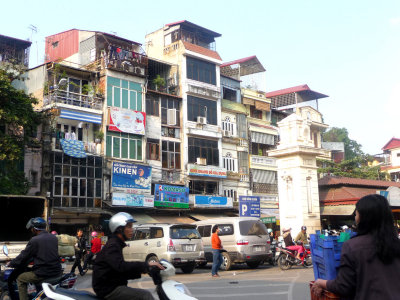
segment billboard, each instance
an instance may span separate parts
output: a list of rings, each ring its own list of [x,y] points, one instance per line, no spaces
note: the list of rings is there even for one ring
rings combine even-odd
[[[212,177],[217,178],[227,178],[227,172],[226,168],[221,168],[209,165],[205,166],[202,165],[188,164],[188,167],[189,175],[196,176]]]
[[[158,207],[182,208],[189,208],[189,188],[182,186],[176,186],[164,185],[156,184],[154,191],[154,205]]]
[[[152,168],[148,166],[127,163],[113,162],[112,167],[112,191],[115,192],[136,193],[143,194],[151,194],[151,178]]]
[[[132,194],[114,192],[112,195],[112,205],[117,206],[121,206],[140,207],[154,207],[154,198],[151,196]]]
[[[129,133],[141,135],[145,134],[146,113],[117,107],[110,107],[109,120],[109,125],[108,130],[113,131]]]
[[[226,208],[233,207],[232,198],[215,196],[197,196],[196,194],[195,199],[194,206],[197,207],[222,208],[220,207]]]
[[[253,217],[257,217],[260,218],[260,197],[256,196],[239,196],[239,216]]]

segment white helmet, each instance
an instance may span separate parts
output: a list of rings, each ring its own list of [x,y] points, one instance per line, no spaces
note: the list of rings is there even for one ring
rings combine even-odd
[[[271,227],[270,229],[269,227],[267,230],[268,233],[271,233],[272,231]]]
[[[109,228],[112,233],[115,233],[118,227],[125,227],[128,223],[132,223],[136,222],[133,217],[129,214],[125,212],[120,212],[111,217],[111,218],[109,222]]]

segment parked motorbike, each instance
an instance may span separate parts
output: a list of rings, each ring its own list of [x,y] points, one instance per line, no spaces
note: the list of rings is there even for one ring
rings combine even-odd
[[[301,257],[300,263],[296,258],[297,252],[284,247],[279,248],[279,252],[280,252],[279,256],[277,260],[278,265],[282,270],[286,270],[290,269],[293,265],[301,265],[307,268],[313,267],[312,266],[312,261],[310,248],[305,246],[300,241],[299,245],[303,247],[303,252],[300,257]]]
[[[275,241],[272,241],[270,245],[271,245],[271,251],[272,255],[271,256],[266,262],[268,262],[270,265],[275,266],[277,265],[278,258],[280,254],[280,248],[282,247],[282,243],[278,241],[274,240]]]
[[[26,271],[29,271],[29,267],[25,268],[16,269],[7,267],[6,264],[1,265],[0,278],[0,300],[19,299],[19,295],[18,288],[17,284],[15,280],[20,274]],[[64,288],[68,289],[73,287],[77,278],[74,274],[68,273],[62,275],[45,279],[45,282],[55,285],[58,285]],[[40,283],[36,284],[31,284],[31,282],[28,286],[28,293],[29,299],[36,300],[44,299],[45,295]],[[8,257],[8,249],[5,244],[3,247],[3,253]]]
[[[164,259],[159,262],[165,267],[165,270],[161,270],[157,267],[151,267],[149,274],[153,281],[156,286],[156,294],[160,300],[196,300],[185,285],[179,282],[167,278],[175,275],[175,270],[174,266]],[[97,296],[89,292],[85,291],[67,290],[47,283],[43,283],[43,288],[46,296],[51,299],[58,300],[101,300]]]

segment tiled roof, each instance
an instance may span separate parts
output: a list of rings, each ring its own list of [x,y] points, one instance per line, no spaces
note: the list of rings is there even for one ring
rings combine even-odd
[[[382,151],[391,149],[395,148],[399,148],[400,146],[400,139],[398,138],[394,138],[394,137],[381,149],[384,150]]]
[[[361,198],[367,195],[371,194],[375,194],[377,189],[375,188],[345,187],[333,187],[325,189],[320,189],[319,194],[319,200],[325,202],[324,204],[327,205],[331,204],[332,205],[336,205],[351,204],[357,202]]]
[[[307,84],[302,85],[283,89],[266,93],[266,97],[272,97],[276,96],[281,95],[298,92],[303,91],[310,90],[310,89]]]
[[[211,50],[188,42],[182,41],[185,48],[187,50],[195,52],[209,57],[223,61],[219,55],[216,51]]]
[[[373,188],[387,188],[391,186],[400,187],[400,183],[396,182],[389,181],[375,180],[355,178],[343,177],[339,177],[325,176],[325,177],[319,180],[318,183],[319,187],[326,186],[333,186],[337,185],[348,186],[363,186]]]
[[[256,58],[255,54],[254,56],[252,56],[244,58],[239,59],[229,62],[224,63],[219,67],[223,67],[235,64],[237,64],[252,60],[252,59]]]

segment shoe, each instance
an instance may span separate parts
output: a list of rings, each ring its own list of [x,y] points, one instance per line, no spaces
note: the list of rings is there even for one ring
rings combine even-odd
[[[213,274],[215,275],[212,275],[212,277],[221,277],[217,274]]]
[[[86,274],[87,270],[85,270],[79,273],[81,274],[79,275],[84,276]]]

